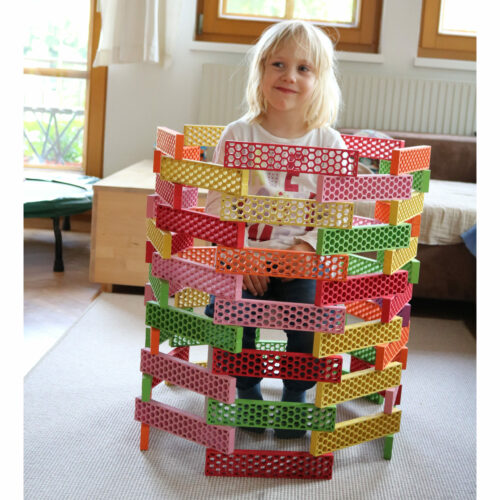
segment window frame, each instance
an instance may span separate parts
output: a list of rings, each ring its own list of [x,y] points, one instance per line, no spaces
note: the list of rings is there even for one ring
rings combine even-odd
[[[219,0],[197,0],[195,40],[200,41],[245,44],[255,44],[263,30],[277,21],[258,21],[242,19],[223,18],[219,17]],[[336,50],[350,52],[378,53],[379,47],[383,0],[357,0],[361,2],[359,16],[359,25],[355,27],[346,27],[330,26],[320,23],[313,23],[322,27],[336,45]]]
[[[87,70],[81,70],[58,68],[24,68],[24,74],[30,74],[44,76],[86,79],[86,100],[84,120],[83,146],[82,157],[82,167],[85,175],[99,177],[103,176],[104,129],[105,125],[106,94],[107,88],[107,67],[96,67],[92,66],[97,51],[101,28],[101,16],[97,9],[97,0],[90,0],[89,35],[87,57]],[[56,170],[66,170],[70,168],[63,166],[35,165],[25,164],[25,167],[34,168],[50,168]]]
[[[439,18],[441,10],[441,0],[423,0],[420,28],[420,33],[418,51],[418,57],[476,61],[476,37],[444,34],[439,33]]]

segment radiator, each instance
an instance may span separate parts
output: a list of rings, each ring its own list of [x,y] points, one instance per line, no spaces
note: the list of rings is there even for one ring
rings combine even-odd
[[[336,128],[348,128],[384,130],[460,135],[473,135],[476,130],[476,83],[361,74],[342,74],[340,82],[343,99],[343,105]],[[200,105],[198,117],[200,124],[224,125],[240,117],[245,111],[244,99],[246,79],[244,67],[216,64],[204,64],[202,70]]]

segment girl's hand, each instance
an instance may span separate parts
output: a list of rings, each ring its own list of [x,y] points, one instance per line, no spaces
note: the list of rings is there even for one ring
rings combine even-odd
[[[269,276],[243,275],[243,289],[247,290],[255,296],[262,295],[267,291],[270,280]]]
[[[295,244],[288,248],[290,250],[305,252],[315,252],[315,249],[308,243],[304,241],[302,241],[296,244]],[[289,282],[294,280],[296,278],[283,278],[280,280],[284,283]]]

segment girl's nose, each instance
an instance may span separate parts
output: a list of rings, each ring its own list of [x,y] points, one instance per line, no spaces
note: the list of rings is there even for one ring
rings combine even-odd
[[[296,74],[295,69],[291,68],[290,68],[284,73],[283,77],[286,81],[295,82],[296,80]]]

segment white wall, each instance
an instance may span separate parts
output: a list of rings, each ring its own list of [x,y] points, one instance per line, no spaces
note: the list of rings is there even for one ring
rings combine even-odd
[[[108,72],[108,79],[104,160],[104,177],[142,159],[152,158],[156,127],[160,124],[181,132],[185,123],[196,123],[198,118],[201,72],[203,63],[239,64],[245,54],[238,52],[196,50],[194,40],[196,0],[183,0],[173,61],[169,68],[148,64],[127,64],[110,66]],[[421,6],[422,0],[385,0],[382,21],[380,52],[382,62],[358,62],[345,60],[342,53],[339,65],[340,74],[356,73],[387,74],[418,78],[432,78],[444,80],[471,82],[475,80],[476,72],[462,69],[447,69],[415,66],[414,62],[417,52]],[[206,49],[207,43],[201,45]]]

